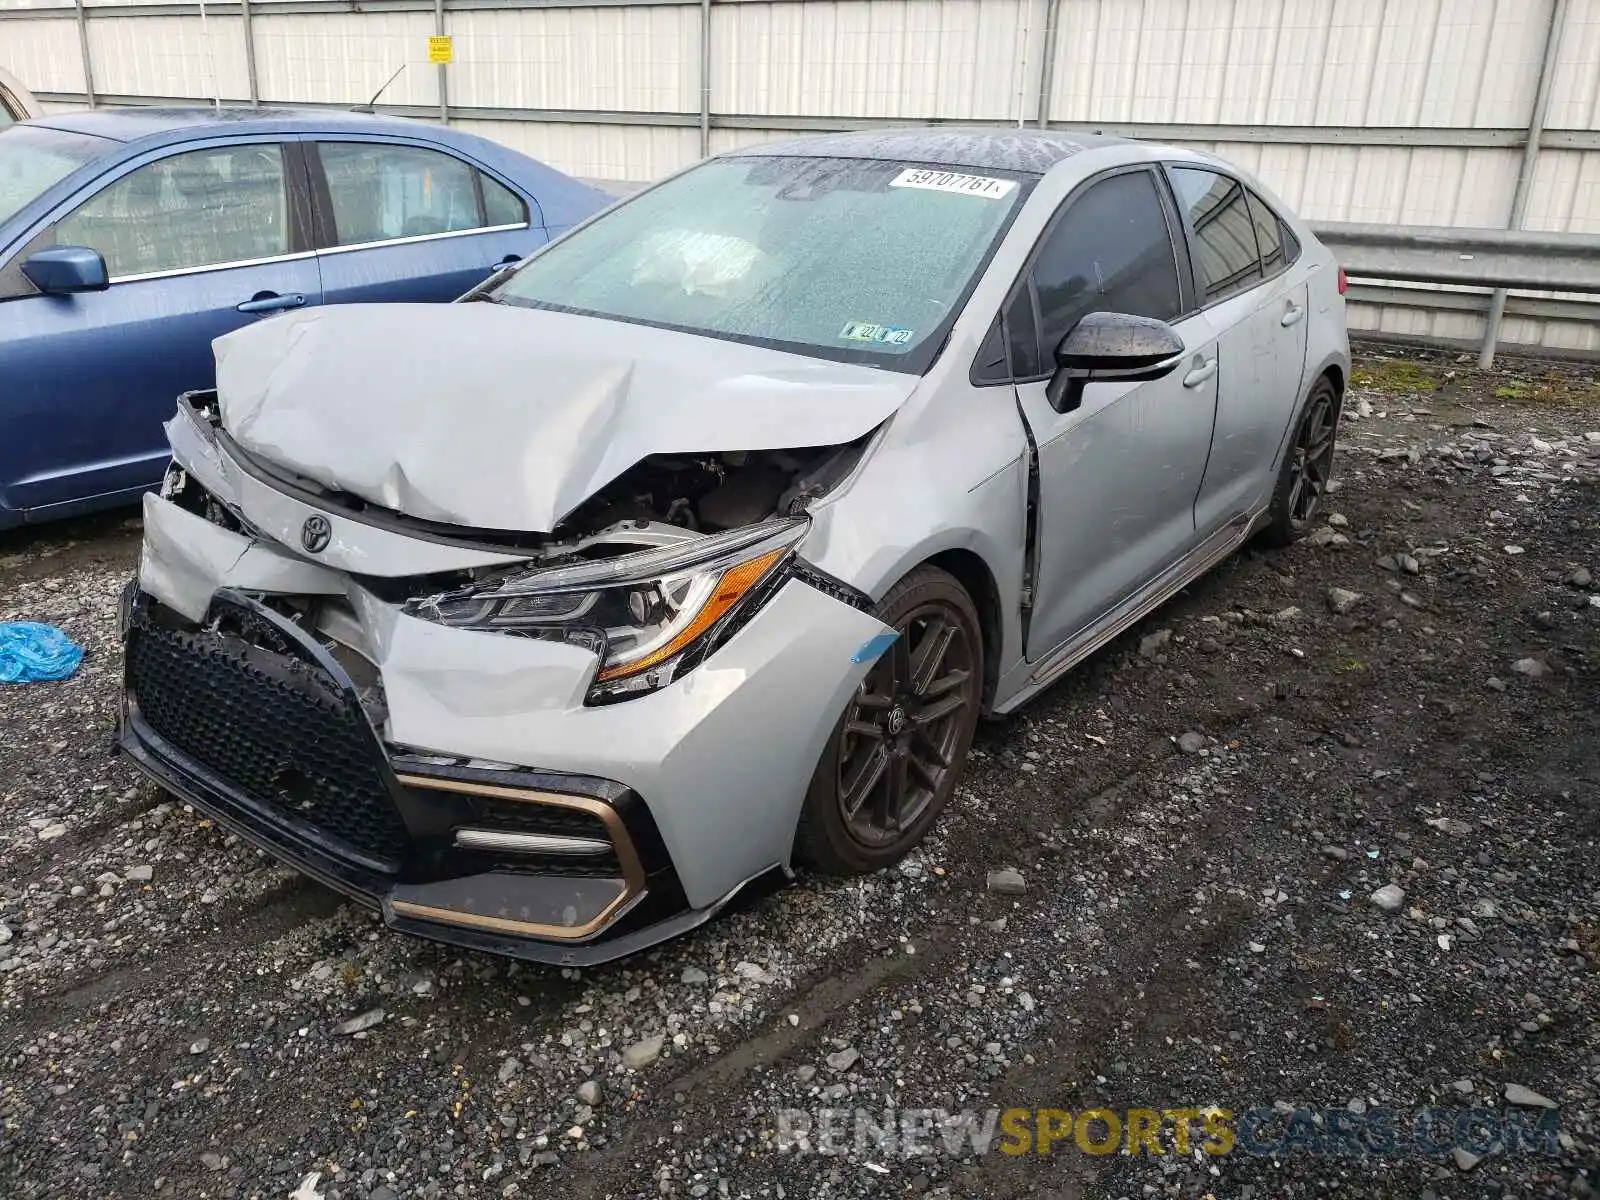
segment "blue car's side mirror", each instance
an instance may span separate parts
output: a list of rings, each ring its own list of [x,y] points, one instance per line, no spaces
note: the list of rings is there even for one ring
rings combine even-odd
[[[77,246],[55,246],[37,252],[24,261],[21,267],[22,272],[43,294],[58,295],[104,290],[109,286],[108,270],[103,256],[92,248]]]

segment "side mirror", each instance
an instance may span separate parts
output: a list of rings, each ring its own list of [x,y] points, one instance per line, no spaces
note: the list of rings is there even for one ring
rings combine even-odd
[[[108,269],[103,256],[92,248],[77,246],[55,246],[36,252],[21,264],[23,275],[46,295],[60,295],[105,290],[109,285]]]
[[[1092,381],[1146,381],[1160,378],[1171,372],[1179,363],[1186,349],[1178,333],[1163,321],[1122,313],[1100,312],[1086,315],[1061,339],[1055,350],[1056,369],[1047,386],[1046,396],[1058,412],[1066,413],[1079,407],[1085,385]]]

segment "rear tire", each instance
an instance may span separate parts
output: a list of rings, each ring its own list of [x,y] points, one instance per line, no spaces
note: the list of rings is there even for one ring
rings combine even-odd
[[[901,634],[872,667],[837,722],[814,773],[796,830],[795,857],[824,874],[842,875],[866,873],[895,863],[919,843],[947,804],[964,765],[979,715],[984,671],[981,625],[971,597],[951,575],[932,566],[921,566],[897,583],[874,609],[874,615]]]
[[[1295,432],[1279,472],[1269,510],[1269,518],[1260,539],[1269,546],[1286,546],[1309,533],[1321,509],[1331,475],[1342,397],[1327,376],[1321,376],[1313,387],[1296,419]]]

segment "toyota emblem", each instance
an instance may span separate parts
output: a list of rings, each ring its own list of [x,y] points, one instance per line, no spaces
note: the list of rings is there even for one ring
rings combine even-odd
[[[300,539],[303,547],[308,553],[319,553],[329,544],[332,532],[330,522],[322,515],[314,515],[307,518],[302,527]]]

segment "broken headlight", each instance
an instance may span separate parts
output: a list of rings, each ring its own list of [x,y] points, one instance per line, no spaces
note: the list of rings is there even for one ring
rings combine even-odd
[[[807,517],[774,520],[657,549],[513,576],[491,585],[478,585],[410,602],[407,612],[452,627],[507,633],[563,642],[592,651],[602,660],[589,694],[590,702],[606,702],[656,690],[699,661],[727,636],[772,590],[809,525]]]

